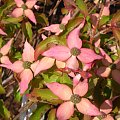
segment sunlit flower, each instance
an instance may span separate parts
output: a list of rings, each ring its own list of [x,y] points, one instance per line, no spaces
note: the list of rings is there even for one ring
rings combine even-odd
[[[35,0],[27,0],[25,4],[22,0],[14,0],[17,6],[18,7],[14,9],[12,13],[13,16],[16,17],[16,18],[21,16],[24,15],[29,18],[32,22],[36,24],[37,23],[34,15],[33,11],[31,10],[33,6],[34,6],[37,1]]]
[[[12,64],[9,59],[7,55],[11,47],[11,46],[13,40],[13,38],[7,42],[1,49],[0,47],[0,61],[2,64],[6,64],[7,65]]]
[[[44,56],[55,58],[57,60],[62,61],[66,61],[66,67],[73,69],[78,69],[79,65],[77,58],[78,59],[82,62],[85,63],[90,63],[94,61],[95,60],[103,58],[101,56],[96,54],[93,50],[86,48],[82,48],[82,42],[80,38],[79,37],[79,32],[80,30],[83,26],[84,24],[84,20],[79,26],[69,33],[68,37],[67,38],[67,46],[64,46],[60,45],[54,46],[49,49],[42,54]]]
[[[58,120],[66,120],[68,119],[73,115],[74,111],[74,104],[77,107],[78,111],[82,113],[82,114],[91,115],[89,116],[94,116],[101,115],[101,113],[97,107],[91,103],[88,99],[83,97],[87,92],[88,90],[88,85],[87,80],[82,81],[84,82],[79,82],[73,89],[72,91],[67,85],[56,83],[58,82],[48,83],[46,84],[49,89],[57,96],[62,100],[65,101],[58,107],[57,111],[57,115],[56,113]]]
[[[71,18],[70,13],[69,14],[65,16],[62,20],[61,24],[53,24],[47,27],[42,28],[48,31],[50,31],[56,34],[57,35],[58,35],[64,30],[65,26],[68,22],[70,19]]]

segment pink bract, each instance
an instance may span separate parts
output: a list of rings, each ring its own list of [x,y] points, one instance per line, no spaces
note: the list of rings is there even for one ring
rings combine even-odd
[[[3,35],[8,35],[3,31],[0,27],[0,34]]]
[[[33,6],[34,6],[37,1],[35,0],[27,0],[25,4],[22,0],[15,0],[15,2],[17,6],[18,7],[14,9],[12,13],[13,16],[17,18],[18,17],[22,16],[23,14],[27,17],[34,23],[36,24],[37,23],[34,15],[33,11],[31,10]]]
[[[73,115],[74,111],[74,104],[75,104],[79,112],[80,112],[87,115],[94,116],[101,115],[101,113],[97,107],[90,102],[87,98],[83,98],[83,96],[87,93],[88,89],[88,83],[85,81],[81,82],[79,82],[73,89],[72,91],[67,85],[56,83],[58,82],[48,83],[46,84],[49,89],[62,100],[64,100],[64,102],[58,107],[57,112],[57,116],[58,120],[66,120],[68,119]],[[77,103],[73,103],[75,102],[74,99],[75,96],[79,98],[80,98],[78,102]]]
[[[9,66],[11,70],[15,72],[20,74],[20,77],[21,81],[19,85],[20,85],[20,93],[22,94],[27,90],[29,82],[33,79],[33,73],[37,66],[39,62],[39,61],[34,62],[34,50],[32,46],[26,41],[24,45],[23,53],[22,56],[22,60],[15,61],[12,65]]]
[[[53,24],[47,27],[42,28],[44,29],[51,32],[55,33],[55,35],[59,35],[63,30],[61,26],[65,27],[63,26],[66,25],[70,19],[71,18],[70,15],[70,11],[69,14],[65,16],[64,17],[62,20],[61,24]]]
[[[65,46],[59,45],[55,46],[46,51],[41,55],[54,58],[57,60],[62,61],[66,61],[66,67],[73,69],[78,69],[79,65],[78,62],[77,58],[78,59],[82,62],[87,64],[88,63],[92,63],[94,60],[101,59],[103,58],[101,56],[96,54],[93,50],[86,48],[82,48],[82,42],[80,38],[79,39],[79,35],[80,29],[84,26],[84,22],[86,21],[83,21],[79,26],[69,33],[69,34],[67,38],[67,45],[69,46]]]
[[[15,61],[12,65],[12,63],[9,65],[2,64],[1,66],[5,67],[12,70],[13,71],[20,74],[20,76],[21,82],[19,83],[20,89],[20,93],[22,94],[27,90],[28,86],[28,85],[33,78],[35,76],[40,72],[44,70],[48,69],[52,66],[51,65],[54,61],[49,58],[45,57],[39,61],[40,60],[36,61],[35,62],[34,55],[34,48],[26,41],[24,45],[23,53],[22,56],[22,60],[19,60]],[[48,60],[48,64],[46,65],[47,60]]]
[[[0,55],[1,53],[0,61],[1,63],[7,65],[12,64],[10,61],[8,56],[7,55],[11,47],[11,46],[13,39],[14,38],[10,39],[1,49],[0,47]]]

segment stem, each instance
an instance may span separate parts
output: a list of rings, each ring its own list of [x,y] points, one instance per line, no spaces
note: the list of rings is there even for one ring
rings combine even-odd
[[[94,36],[96,32],[100,19],[103,11],[104,5],[102,5],[99,15],[99,16],[96,23],[95,27],[93,31],[92,38],[91,36],[90,40],[91,45],[93,40],[94,40]]]

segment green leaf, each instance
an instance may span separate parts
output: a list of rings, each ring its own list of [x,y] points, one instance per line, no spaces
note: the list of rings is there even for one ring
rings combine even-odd
[[[51,109],[48,115],[48,119],[46,120],[56,120],[56,109]]]
[[[10,113],[4,105],[3,101],[1,99],[0,101],[0,115],[6,120],[10,119]]]
[[[102,16],[102,18],[100,20],[99,24],[99,28],[105,24],[107,24],[108,21],[109,23],[110,17],[111,16]]]
[[[79,17],[75,18],[69,21],[67,25],[66,24],[65,29],[59,36],[59,40],[63,43],[61,44],[66,44],[66,36],[75,28],[83,21],[83,18],[82,17]]]
[[[8,24],[13,23],[11,24],[16,24],[22,21],[23,19],[23,17],[14,18],[10,17],[8,18],[2,19],[1,23],[2,22],[4,24]]]
[[[36,110],[34,111],[30,118],[30,120],[40,120],[47,111],[51,108],[50,105],[46,104],[44,104],[40,103]]]
[[[3,7],[0,7],[0,18],[3,16],[5,11],[6,11],[14,5],[15,5],[15,2],[12,0],[7,0],[5,4],[1,6]]]
[[[58,44],[59,42],[59,37],[54,35],[55,36],[51,36],[44,40],[38,44],[35,50],[35,59],[37,59],[39,55],[43,52],[48,49],[50,44]]]
[[[14,58],[18,59],[18,60],[22,58],[22,56],[20,52],[15,52],[15,54]]]
[[[38,16],[36,18],[38,23],[42,25],[43,26],[45,26],[49,24],[48,19],[45,15],[46,14],[41,13],[43,14],[39,14],[35,15]]]
[[[77,117],[71,117],[70,120],[79,120],[79,118]]]
[[[1,84],[0,85],[0,94],[5,94],[5,90]]]
[[[30,39],[31,41],[32,39],[32,33],[33,35],[32,30],[32,24],[31,26],[30,22],[26,22],[26,28],[28,36]]]
[[[88,16],[88,10],[86,6],[86,5],[83,0],[76,0],[76,3],[81,12],[82,13],[83,13],[85,17]]]
[[[61,100],[48,89],[34,89],[31,94],[33,95],[31,96],[37,96],[35,97],[41,98],[41,99],[51,103],[55,105],[60,103],[63,101]]]
[[[61,77],[59,79],[60,83],[65,84],[73,85],[72,84],[72,82],[69,76],[65,73],[63,73]]]
[[[0,39],[0,49],[2,46],[3,40],[1,36]]]
[[[14,94],[14,101],[16,102],[20,102],[22,97],[20,94],[21,93],[16,90]]]
[[[53,73],[54,74],[49,77],[48,74],[42,74],[42,76],[44,79],[44,80],[46,83],[57,82],[57,81],[60,76]]]

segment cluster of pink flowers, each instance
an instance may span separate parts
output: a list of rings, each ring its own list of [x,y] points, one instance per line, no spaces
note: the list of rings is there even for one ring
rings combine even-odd
[[[19,84],[20,89],[20,93],[22,94],[28,89],[28,85],[33,78],[34,77],[39,73],[52,67],[54,64],[55,59],[64,63],[65,63],[65,67],[74,70],[78,70],[79,68],[79,64],[78,60],[83,63],[86,64],[90,64],[94,62],[95,60],[99,60],[103,58],[103,57],[97,54],[92,50],[87,48],[82,48],[82,41],[79,37],[79,33],[85,22],[83,19],[83,22],[76,28],[72,31],[71,31],[67,37],[67,46],[57,45],[52,47],[46,51],[45,50],[42,54],[43,58],[39,60],[35,60],[34,55],[35,52],[34,49],[27,41],[25,42],[21,60],[18,60],[13,63],[10,62],[8,57],[4,55],[8,53],[4,47],[6,47],[9,51],[12,41],[11,39],[2,49],[1,47],[1,52],[4,56],[8,60],[4,61],[2,56],[1,61],[1,66],[5,67],[12,70],[14,72],[18,74],[19,74],[21,80]],[[88,99],[83,97],[87,92],[88,90],[88,79],[84,79],[81,83],[80,78],[79,76],[79,78],[75,76],[73,80],[74,85],[73,88],[73,93],[72,91],[67,85],[56,83],[57,82],[51,83],[46,83],[46,86],[56,95],[61,99],[65,101],[65,102],[60,105],[57,111],[57,118],[60,120],[64,120],[68,119],[73,115],[74,111],[74,105],[76,105],[77,109],[82,113],[87,115],[94,116],[102,115],[102,114],[96,106],[91,103]]]
[[[78,111],[85,115],[91,116],[95,116],[90,118],[94,120],[96,116],[99,116],[104,115],[108,116],[103,120],[113,120],[112,116],[108,113],[110,113],[112,109],[112,100],[106,100],[100,107],[100,109],[92,103],[89,99],[84,97],[88,91],[89,87],[89,82],[88,78],[92,75],[87,71],[90,70],[95,63],[95,61],[101,60],[103,62],[103,66],[99,68],[96,72],[97,75],[101,77],[108,77],[111,71],[109,67],[112,62],[111,58],[105,52],[101,47],[96,45],[94,46],[99,48],[99,54],[98,54],[93,50],[95,49],[86,48],[82,47],[83,43],[81,39],[80,38],[80,30],[85,26],[86,22],[84,18],[81,23],[67,35],[66,40],[67,45],[55,45],[51,47],[47,50],[42,53],[41,55],[41,59],[35,59],[35,51],[34,49],[27,40],[25,41],[24,46],[24,47],[21,59],[14,62],[10,61],[8,56],[7,55],[9,51],[12,44],[13,39],[9,40],[7,44],[3,46],[0,50],[1,58],[0,56],[1,66],[11,70],[19,75],[20,80],[19,85],[21,95],[22,94],[24,94],[27,89],[29,84],[32,79],[42,72],[51,68],[55,63],[58,68],[66,68],[72,71],[68,74],[71,78],[73,83],[73,87],[72,91],[71,88],[64,84],[62,84],[55,82],[49,83],[45,83],[46,87],[47,87],[57,96],[62,100],[65,101],[58,107],[56,115],[58,119],[59,120],[66,120],[70,118],[73,114],[76,107]],[[12,15],[15,17],[19,17],[23,15],[24,15],[29,18],[32,22],[36,24],[37,23],[33,11],[30,9],[35,5],[36,1],[37,0],[29,0],[25,3],[21,0],[15,0],[16,6],[18,7],[13,10]],[[54,24],[47,27],[45,27],[42,29],[55,33],[55,35],[59,35],[63,30],[61,27],[65,26],[71,18],[71,14],[69,11],[69,14],[65,16],[62,20],[61,24]],[[118,61],[114,63],[117,67],[116,69],[112,71],[112,75],[115,81],[116,80],[119,84],[120,82],[120,70],[119,61]],[[78,70],[79,72],[80,67],[79,63],[82,63],[83,67],[81,68],[83,72],[87,73],[88,76],[82,80],[80,79],[83,77],[81,73],[77,74],[74,71]],[[0,34],[3,35],[7,35],[1,28],[0,30]],[[106,3],[105,12],[107,8],[108,10],[109,5],[107,4]],[[102,15],[106,15],[108,12],[106,13],[102,13]],[[44,35],[43,38],[47,38]]]

